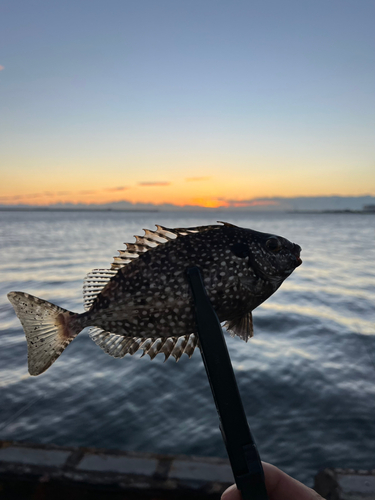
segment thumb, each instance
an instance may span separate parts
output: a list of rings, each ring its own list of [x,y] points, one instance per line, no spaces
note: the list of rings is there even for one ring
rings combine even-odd
[[[313,490],[304,485],[286,474],[276,467],[270,464],[262,462],[265,475],[265,481],[268,494],[270,500],[322,500],[321,496]],[[241,494],[235,485],[231,485],[222,495],[221,500],[242,500]]]

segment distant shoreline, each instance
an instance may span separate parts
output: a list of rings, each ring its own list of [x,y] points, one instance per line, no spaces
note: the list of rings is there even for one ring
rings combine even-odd
[[[286,212],[288,213],[294,213],[313,214],[349,214],[375,214],[375,211],[365,210],[352,210],[348,209],[346,210],[296,210]]]
[[[0,211],[5,212],[11,211],[13,212],[17,211],[28,212],[160,212],[156,209],[123,209],[101,208],[94,209],[74,208],[30,208],[10,208],[0,207]]]
[[[19,207],[0,207],[0,212],[114,212],[137,213],[165,213],[176,212],[173,210],[143,209],[133,209],[93,208],[61,208],[37,207],[33,208]],[[275,211],[243,210],[235,210],[231,209],[227,210],[223,207],[216,209],[202,207],[201,209],[194,209],[194,211],[199,212],[205,211],[212,212],[243,213],[252,213],[273,214],[277,213],[298,214],[375,214],[375,210],[306,210],[285,210]],[[178,210],[179,213],[189,212],[192,210]]]

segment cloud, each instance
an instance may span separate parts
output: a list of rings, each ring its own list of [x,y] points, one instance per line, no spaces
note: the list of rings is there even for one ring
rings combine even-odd
[[[54,192],[46,191],[42,193],[31,193],[27,194],[17,195],[0,196],[0,200],[5,200],[10,202],[13,201],[25,199],[41,198],[45,197],[49,197],[57,195],[66,195],[71,193],[68,191],[62,191]]]
[[[143,186],[167,186],[171,184],[170,182],[162,181],[147,181],[143,182],[139,182],[138,185]]]
[[[88,194],[93,194],[97,191],[91,190],[83,190],[79,191],[79,194],[87,195]]]
[[[129,189],[129,187],[125,186],[120,186],[118,187],[108,188],[104,189],[104,191],[113,192],[121,191]]]
[[[233,200],[223,199],[227,204],[228,202],[228,206],[235,207],[242,207],[263,206],[276,206],[280,204],[279,201],[274,200],[270,199],[263,199]]]
[[[191,178],[186,178],[185,181],[188,182],[205,181],[210,179],[212,177],[189,177]]]
[[[14,196],[7,195],[9,196],[5,195],[7,196],[2,196],[1,195],[0,200],[4,200],[9,202],[10,201],[22,199],[24,197],[21,195],[12,195]]]
[[[17,195],[9,195],[1,196],[0,199],[2,200],[6,200],[10,201],[19,200],[27,198],[35,198],[40,197],[45,195],[42,193],[31,193],[33,194]]]
[[[279,199],[275,198],[268,198],[236,199],[230,199],[223,197],[218,197],[217,200],[225,202],[229,206],[240,206],[244,207],[249,206],[262,206],[275,205],[279,205]]]
[[[0,71],[5,69],[4,66],[0,65]]]
[[[198,206],[205,208],[216,208],[227,207],[228,203],[225,201],[219,199],[203,198],[195,198],[191,200],[191,201],[193,205]]]

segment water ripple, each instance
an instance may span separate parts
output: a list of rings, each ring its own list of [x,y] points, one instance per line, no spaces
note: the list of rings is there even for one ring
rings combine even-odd
[[[246,344],[237,338],[226,337],[246,412],[262,457],[310,484],[317,470],[325,466],[374,468],[375,428],[373,424],[375,412],[375,328],[375,244],[375,218],[336,214],[330,215],[223,213],[53,213],[1,212],[0,217],[0,384],[0,438],[50,443],[169,453],[225,456],[216,413],[199,351],[190,360],[184,356],[177,365],[172,359],[163,364],[163,355],[151,361],[138,355],[117,360],[103,353],[83,331],[48,372],[36,378],[28,376],[26,342],[21,328],[6,297],[9,290],[24,290],[75,311],[82,311],[82,280],[92,268],[108,268],[118,248],[124,248],[123,241],[133,241],[133,234],[142,234],[141,227],[154,228],[155,222],[172,228],[214,223],[223,219],[241,226],[283,235],[302,246],[303,263],[273,296],[254,313],[255,336]]]

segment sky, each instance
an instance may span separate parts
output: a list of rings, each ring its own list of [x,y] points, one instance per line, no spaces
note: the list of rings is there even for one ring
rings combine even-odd
[[[375,195],[374,115],[375,109],[375,43],[373,35],[375,0],[136,0],[67,0],[63,2],[26,0],[2,0],[0,10],[0,204],[104,203],[124,200],[133,203],[168,203],[209,207],[254,205],[272,197]]]

